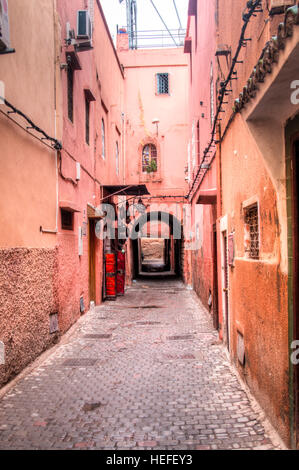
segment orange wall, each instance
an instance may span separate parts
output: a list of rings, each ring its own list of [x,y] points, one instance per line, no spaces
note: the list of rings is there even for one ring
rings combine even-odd
[[[285,170],[283,142],[276,146],[271,158],[273,164],[267,162],[267,153],[271,151],[271,139],[283,132],[284,123],[279,115],[276,127],[270,119],[265,119],[263,125],[246,120],[252,103],[249,103],[245,112],[235,116],[221,144],[221,159],[220,166],[221,176],[222,216],[227,216],[227,234],[234,233],[235,253],[235,266],[229,269],[229,283],[230,353],[240,372],[277,429],[285,440],[289,440],[289,403],[288,390],[289,374],[287,272],[286,207],[284,181]],[[232,84],[233,93],[229,95],[221,126],[223,131],[231,114],[232,103],[239,95],[251,74],[254,66],[258,62],[262,49],[271,36],[277,33],[277,24],[283,20],[283,16],[274,17],[265,23],[266,10],[251,19],[245,36],[253,39],[242,51],[239,59],[245,63],[237,65],[238,77]],[[238,44],[241,29],[240,20],[242,16],[243,6],[237,2],[220,0],[218,44],[228,44],[234,54]],[[259,208],[260,253],[259,260],[248,259],[244,249],[245,223],[243,205],[247,201],[258,202]],[[245,366],[241,366],[237,357],[237,338],[239,332],[244,336],[245,350]],[[264,131],[259,136],[251,131],[252,123]],[[225,76],[228,72],[225,60],[220,58],[222,70]],[[281,103],[281,111],[285,105],[283,96],[277,94],[276,101]],[[263,93],[258,90],[254,106],[263,98]],[[279,164],[279,177],[275,174],[274,167]],[[260,112],[260,118],[267,112],[265,106]],[[222,283],[220,284],[219,294],[221,298]],[[268,132],[271,137],[267,139]]]

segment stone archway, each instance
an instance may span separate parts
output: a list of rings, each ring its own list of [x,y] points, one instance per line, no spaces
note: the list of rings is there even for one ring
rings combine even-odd
[[[162,274],[166,272],[173,275],[180,276],[182,272],[181,265],[181,256],[183,232],[182,224],[173,214],[163,211],[156,210],[158,211],[150,211],[143,214],[134,222],[131,231],[135,277],[142,275],[140,267],[142,263],[140,261],[141,254],[140,245],[140,235],[144,226],[149,223],[155,222],[156,223],[165,224],[169,226],[169,239],[165,238],[165,270],[160,270]],[[171,263],[171,259],[173,259],[173,263]]]

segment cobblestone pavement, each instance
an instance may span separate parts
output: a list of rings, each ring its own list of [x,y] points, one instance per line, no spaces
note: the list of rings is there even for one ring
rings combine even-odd
[[[258,415],[231,369],[222,345],[218,341],[217,335],[212,326],[210,316],[198,303],[193,292],[188,291],[181,282],[176,280],[154,281],[140,281],[127,291],[126,295],[115,302],[107,302],[80,319],[78,326],[65,344],[58,345],[45,361],[14,386],[0,401],[0,449],[160,449],[167,450],[182,449],[271,449],[275,447],[265,430]]]

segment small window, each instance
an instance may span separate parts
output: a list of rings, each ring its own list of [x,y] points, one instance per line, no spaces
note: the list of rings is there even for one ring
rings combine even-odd
[[[73,230],[73,221],[74,217],[73,216],[73,212],[67,210],[61,209],[61,226],[63,230]]]
[[[72,67],[70,66],[68,67],[67,76],[67,83],[68,103],[68,117],[71,122],[73,122],[74,118],[73,113],[73,98],[74,78],[74,71]]]
[[[152,144],[149,144],[144,146],[142,156],[142,171],[148,173],[157,172],[157,151],[156,146]]]
[[[157,74],[157,93],[160,94],[169,94],[169,74],[167,73],[159,73],[161,74]]]
[[[248,257],[252,259],[259,259],[260,252],[259,233],[258,208],[258,205],[257,203],[245,209],[245,250]]]
[[[105,159],[105,126],[104,119],[102,119],[102,158]]]
[[[90,103],[89,99],[85,96],[85,115],[86,119],[85,126],[85,134],[86,142],[89,146],[90,142]]]

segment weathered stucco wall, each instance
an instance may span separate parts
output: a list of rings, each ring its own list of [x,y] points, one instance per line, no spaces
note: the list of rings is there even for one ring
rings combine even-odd
[[[23,130],[1,113],[0,122],[0,178],[1,190],[0,207],[1,219],[0,250],[0,341],[5,342],[6,364],[0,366],[0,386],[18,373],[44,350],[57,340],[57,334],[50,335],[49,315],[58,311],[56,288],[56,233],[41,233],[40,227],[55,231],[56,225],[57,181],[56,156],[55,151],[47,147],[26,132],[28,123],[16,114],[10,114],[11,118],[21,125]],[[11,34],[11,43],[16,53],[1,56],[0,80],[4,82],[6,100],[26,115],[39,127],[52,137],[60,137],[56,132],[57,115],[55,111],[56,98],[55,93],[55,1],[39,0],[37,9],[35,2],[26,2],[16,0],[9,3],[9,14]],[[0,105],[1,109],[5,114],[8,109],[5,105]],[[32,130],[35,136],[43,137]]]
[[[287,276],[281,273],[279,267],[275,264],[237,260],[234,270],[230,277],[231,287],[231,348],[234,360],[240,372],[277,429],[279,429],[283,438],[288,440],[289,430],[289,410],[288,387],[289,375],[288,366],[288,327],[287,304]],[[237,331],[243,333],[245,345],[245,367],[240,365],[237,358]]]
[[[31,362],[48,347],[57,341],[58,333],[50,334],[50,322],[49,315],[58,311],[56,288],[57,280],[56,273],[57,253],[55,249],[34,249],[21,248],[17,249],[0,249],[0,340],[5,344],[5,365],[0,365],[0,386],[20,372],[25,366]]]
[[[287,276],[281,271],[281,255],[280,244],[281,224],[285,222],[278,216],[278,195],[261,154],[241,115],[237,115],[222,144],[222,189],[223,215],[227,215],[228,224],[227,233],[234,233],[235,255],[235,266],[229,269],[229,313],[230,335],[230,352],[241,374],[252,390],[283,438],[289,440],[289,421],[288,382],[289,366],[288,341]],[[245,220],[243,203],[258,202],[259,214],[260,253],[258,260],[248,259],[245,250]],[[238,361],[237,348],[237,340],[239,332],[244,337],[245,351],[245,365],[241,366]]]

